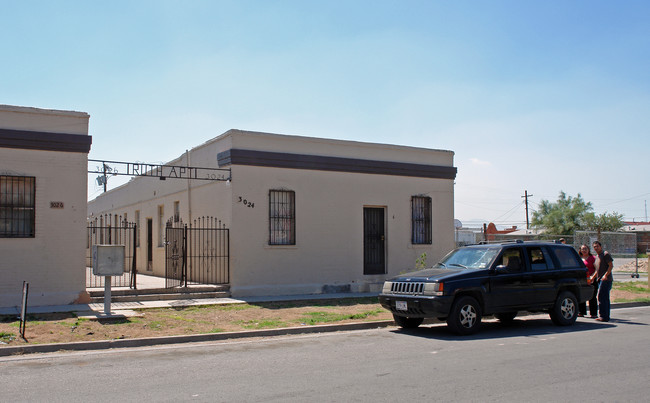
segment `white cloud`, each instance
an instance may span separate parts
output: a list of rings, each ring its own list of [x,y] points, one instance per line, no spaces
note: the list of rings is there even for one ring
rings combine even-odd
[[[471,161],[473,165],[485,166],[489,166],[493,165],[488,161],[484,161],[477,158],[470,158],[470,162]]]

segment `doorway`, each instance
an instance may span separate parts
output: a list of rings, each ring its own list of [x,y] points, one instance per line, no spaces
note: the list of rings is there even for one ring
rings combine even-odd
[[[385,249],[385,208],[364,207],[364,275],[386,274]]]

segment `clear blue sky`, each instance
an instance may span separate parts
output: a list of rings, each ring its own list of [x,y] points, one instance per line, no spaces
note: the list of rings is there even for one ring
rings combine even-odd
[[[310,1],[136,1],[18,1],[0,0],[0,103],[88,112],[93,140],[90,158],[163,163],[231,128],[452,150],[458,170],[455,189],[455,214],[465,225],[492,221],[504,226],[526,224],[522,195],[529,190],[531,210],[543,199],[555,201],[560,191],[591,201],[597,213],[616,211],[636,221],[645,219],[645,202],[650,196],[650,1],[520,1],[384,1],[380,0]],[[90,184],[89,197],[99,195],[100,188]]]

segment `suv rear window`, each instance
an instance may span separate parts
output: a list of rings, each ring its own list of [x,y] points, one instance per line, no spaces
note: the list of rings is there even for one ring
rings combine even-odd
[[[581,262],[579,260],[576,252],[569,248],[552,248],[556,256],[561,268],[572,268],[579,267]]]
[[[551,269],[555,268],[554,267],[552,259],[546,249],[538,246],[533,247],[527,247],[528,256],[530,260],[529,261],[530,266],[532,271],[541,271]]]

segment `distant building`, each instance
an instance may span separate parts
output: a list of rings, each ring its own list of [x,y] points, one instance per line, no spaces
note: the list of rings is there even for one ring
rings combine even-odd
[[[215,217],[229,229],[230,289],[233,296],[311,294],[335,291],[378,291],[386,278],[414,268],[417,259],[425,252],[429,263],[435,262],[455,246],[453,213],[455,168],[451,151],[284,135],[236,130],[230,130],[220,136],[190,150],[167,165],[231,169],[231,181],[158,180],[148,177],[136,177],[126,184],[101,195],[89,203],[88,212],[92,221],[110,214],[135,220],[139,229],[136,265],[140,273],[165,276],[165,226],[168,221],[190,222],[197,217]]]
[[[501,239],[518,239],[526,241],[527,240],[535,240],[540,239],[540,235],[545,234],[545,229],[517,229],[514,226],[514,231],[510,230],[501,236]]]
[[[498,230],[494,223],[490,222],[487,226],[486,233],[486,237],[488,241],[499,241],[505,239],[510,239],[503,237],[504,235],[511,234],[517,231],[516,225],[511,228],[503,230]]]
[[[637,253],[647,253],[647,251],[650,251],[650,222],[625,222],[622,231],[627,232],[631,232],[636,234],[637,242]]]
[[[483,228],[475,228],[461,227],[456,230],[456,243],[458,247],[468,245],[476,244],[484,240]]]
[[[85,113],[0,105],[0,257],[0,307],[20,306],[23,280],[29,282],[29,305],[53,305],[87,301],[85,290],[85,244],[87,193],[87,158],[92,139],[88,134],[89,115]]]

